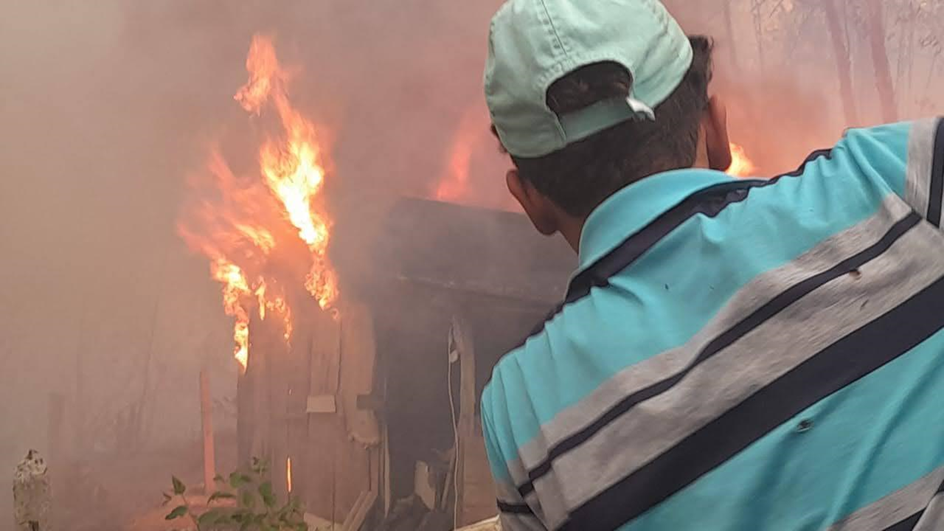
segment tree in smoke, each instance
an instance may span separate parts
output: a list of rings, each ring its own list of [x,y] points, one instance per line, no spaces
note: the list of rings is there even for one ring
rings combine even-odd
[[[842,0],[824,0],[822,4],[833,51],[840,88],[840,95],[843,107],[846,124],[852,125],[859,124],[852,74],[852,59],[848,44],[849,40],[847,31],[843,23],[837,2],[842,2]]]
[[[866,31],[875,75],[881,113],[883,122],[889,123],[897,121],[898,117],[896,96],[889,61],[886,42],[888,37],[886,30],[884,0],[864,0],[865,4]]]

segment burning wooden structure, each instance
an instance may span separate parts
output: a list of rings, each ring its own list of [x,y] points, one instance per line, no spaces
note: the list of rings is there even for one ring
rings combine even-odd
[[[271,463],[274,482],[283,495],[290,491],[304,502],[311,521],[342,529],[374,528],[397,509],[397,501],[408,499],[423,512],[439,515],[446,529],[452,528],[454,516],[460,525],[483,520],[496,513],[477,409],[479,398],[493,366],[505,351],[513,347],[561,296],[575,258],[561,241],[539,238],[523,216],[415,199],[403,199],[390,211],[382,236],[375,241],[371,267],[358,279],[345,279],[337,314],[322,311],[308,293],[287,294],[294,315],[292,340],[286,344],[279,326],[253,318],[248,367],[238,382],[239,458],[264,457]],[[389,529],[419,529],[419,520],[397,526],[391,522]]]

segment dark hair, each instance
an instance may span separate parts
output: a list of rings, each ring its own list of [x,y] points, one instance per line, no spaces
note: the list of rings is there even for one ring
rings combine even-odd
[[[628,185],[653,174],[692,166],[695,160],[700,120],[708,102],[708,87],[712,73],[711,55],[713,44],[708,37],[696,36],[690,38],[694,53],[692,65],[681,83],[669,97],[655,109],[656,121],[626,121],[548,155],[535,158],[512,157],[521,177],[532,183],[535,188],[569,214],[584,217],[611,195]],[[582,67],[553,83],[547,92],[547,105],[560,116],[578,110],[605,99],[628,97],[633,83],[631,74],[615,62],[601,62]]]

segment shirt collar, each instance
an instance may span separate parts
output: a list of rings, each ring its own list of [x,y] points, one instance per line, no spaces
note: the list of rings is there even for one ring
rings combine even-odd
[[[578,273],[596,262],[629,237],[649,224],[662,214],[698,191],[735,179],[722,172],[700,169],[682,169],[650,176],[622,189],[607,199],[592,212],[585,223],[580,240]]]

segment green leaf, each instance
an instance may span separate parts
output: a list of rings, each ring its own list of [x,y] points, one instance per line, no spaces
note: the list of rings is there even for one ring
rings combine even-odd
[[[244,491],[242,495],[240,502],[240,506],[245,508],[250,509],[254,508],[255,504],[255,499],[251,491]]]
[[[165,516],[165,520],[172,520],[183,517],[187,514],[187,506],[181,505],[173,509],[170,513]]]
[[[230,474],[229,483],[232,488],[237,489],[243,485],[248,484],[252,482],[252,478],[244,474],[238,472],[234,472]]]
[[[172,476],[173,490],[174,494],[179,495],[184,494],[186,490],[186,487],[182,481],[175,476]]]
[[[251,472],[252,472],[258,476],[264,476],[268,468],[268,461],[257,458],[253,458],[252,463],[250,468]]]
[[[208,504],[220,499],[234,499],[235,495],[230,493],[221,491],[214,492],[209,498],[207,502]]]
[[[211,510],[204,513],[197,519],[197,523],[199,528],[203,528],[205,526],[209,526],[218,522],[226,516],[217,510]]]
[[[271,482],[267,481],[259,485],[258,491],[266,507],[270,508],[274,507],[275,503],[275,497],[273,493],[272,486]]]

